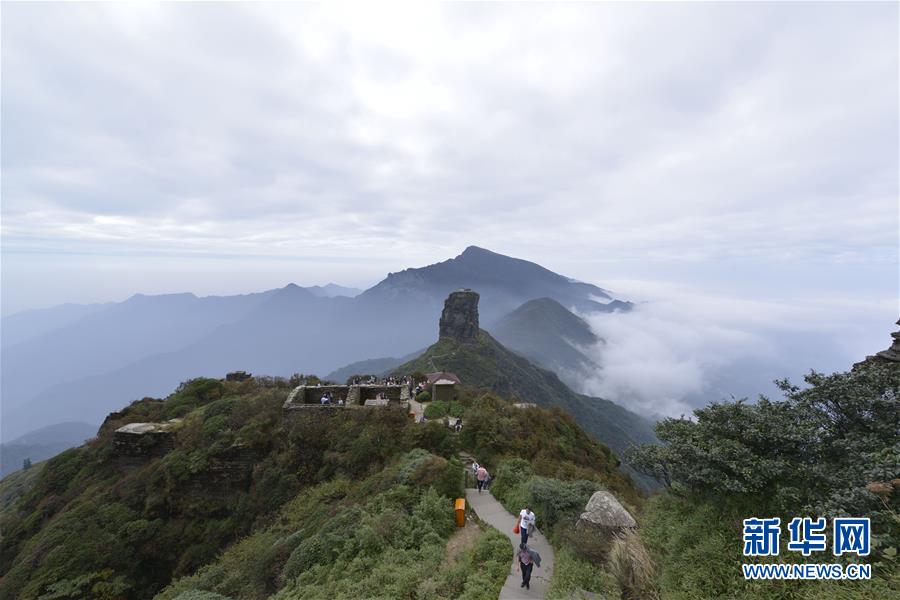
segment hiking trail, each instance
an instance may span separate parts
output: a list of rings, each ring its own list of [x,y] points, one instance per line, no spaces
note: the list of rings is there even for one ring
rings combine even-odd
[[[512,552],[519,547],[520,536],[511,532],[518,517],[509,513],[493,496],[488,490],[479,495],[476,489],[468,488],[466,492],[466,501],[480,519],[506,535],[511,541],[510,571],[499,596],[499,600],[544,599],[554,567],[554,552],[546,538],[539,530],[529,537],[528,545],[539,553],[541,558],[541,567],[533,567],[529,591],[521,587],[521,575],[515,571]]]

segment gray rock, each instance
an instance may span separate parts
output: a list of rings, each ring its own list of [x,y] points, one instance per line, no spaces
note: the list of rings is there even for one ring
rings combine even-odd
[[[439,338],[453,338],[463,341],[472,341],[476,339],[479,331],[479,319],[478,310],[479,294],[469,289],[463,289],[451,293],[445,302],[440,321]]]
[[[863,368],[871,364],[893,364],[900,363],[900,331],[892,332],[893,343],[888,349],[878,352],[874,355],[867,356],[865,360],[858,362],[853,365],[853,370]],[[897,324],[900,325],[900,319],[898,319]]]
[[[619,529],[634,528],[638,525],[630,514],[618,501],[612,494],[606,491],[598,491],[592,495],[578,521],[577,527],[596,527],[606,529]]]
[[[877,353],[877,356],[884,360],[891,362],[900,362],[900,331],[891,333],[893,340],[891,347],[886,350]],[[900,325],[900,320],[898,320],[896,324]]]

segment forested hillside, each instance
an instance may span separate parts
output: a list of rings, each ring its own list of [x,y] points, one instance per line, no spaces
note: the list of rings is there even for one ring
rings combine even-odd
[[[598,440],[620,453],[633,445],[656,441],[652,425],[649,421],[605,399],[590,397],[575,393],[553,373],[533,364],[523,357],[508,350],[484,331],[480,331],[476,340],[469,342],[449,337],[442,338],[419,357],[396,368],[396,373],[427,372],[441,370],[456,373],[466,385],[491,391],[519,402],[533,403],[546,408],[559,407],[575,418],[578,423]]]
[[[646,446],[629,455],[632,464],[666,482],[667,490],[649,501],[642,519],[642,536],[658,566],[660,590],[665,598],[754,598],[797,599],[842,598],[847,600],[900,597],[900,564],[897,556],[900,538],[900,363],[869,359],[845,373],[808,375],[804,388],[782,380],[783,400],[717,402],[695,412],[695,419],[668,419],[658,423],[657,432],[665,446]],[[863,558],[814,553],[808,558],[797,552],[782,552],[781,558],[763,562],[791,562],[844,563],[854,560],[873,565],[871,581],[744,581],[740,565],[752,560],[742,556],[742,519],[779,517],[783,526],[781,548],[787,547],[787,523],[795,517],[860,517],[871,518],[872,554]]]
[[[494,598],[508,566],[510,548],[487,532],[448,564],[443,557],[452,526],[452,500],[461,493],[463,469],[456,457],[460,449],[472,452],[491,468],[509,458],[525,459],[541,476],[592,481],[615,492],[631,505],[641,498],[629,480],[616,469],[617,459],[559,410],[519,409],[495,396],[463,391],[460,397],[467,425],[459,435],[437,422],[414,424],[400,406],[323,412],[314,410],[286,422],[281,408],[291,386],[280,380],[252,380],[240,383],[201,379],[186,383],[165,400],[144,399],[109,417],[95,440],[50,459],[20,491],[21,497],[3,513],[0,555],[0,598],[151,598],[175,581],[162,598],[195,598],[200,589],[233,598],[359,597],[362,589],[377,597]],[[171,423],[174,444],[162,454],[123,452],[113,431],[135,422]]]

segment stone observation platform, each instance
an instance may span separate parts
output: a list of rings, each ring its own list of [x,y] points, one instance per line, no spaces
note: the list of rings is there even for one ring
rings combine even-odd
[[[115,430],[113,437],[113,444],[114,452],[120,456],[128,456],[138,458],[145,458],[163,455],[174,447],[174,430],[181,424],[181,419],[173,419],[167,422],[157,423],[131,423]]]
[[[355,384],[353,385],[335,385],[301,386],[294,388],[283,405],[283,409],[287,417],[292,411],[308,409],[332,409],[397,405],[407,404],[410,398],[408,385],[376,384]],[[321,403],[324,395],[329,395],[331,400],[327,403]]]

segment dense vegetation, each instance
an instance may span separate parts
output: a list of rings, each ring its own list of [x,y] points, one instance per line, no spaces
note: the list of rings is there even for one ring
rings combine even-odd
[[[559,407],[575,418],[584,429],[620,454],[633,444],[657,442],[652,426],[648,421],[607,400],[580,395],[572,391],[553,373],[536,366],[523,357],[508,350],[482,330],[476,343],[464,343],[452,338],[441,339],[418,358],[399,367],[395,372],[401,374],[417,371],[428,372],[442,370],[456,373],[467,386],[484,389],[519,402],[534,403],[545,408]]]
[[[447,498],[461,493],[462,471],[459,464],[418,449],[401,456],[395,464],[356,485],[341,477],[306,490],[282,508],[273,524],[228,549],[221,558],[195,575],[180,580],[158,597],[163,600],[183,599],[201,590],[236,598],[265,598],[274,593],[276,598],[456,598],[495,598],[507,569],[510,553],[508,541],[498,534],[483,537],[469,555],[451,563],[445,556],[446,540],[455,529]],[[472,561],[484,562],[486,573],[475,570]]]
[[[900,365],[870,361],[846,373],[808,375],[803,390],[783,380],[784,401],[761,400],[753,405],[742,401],[720,403],[695,411],[695,419],[666,419],[656,429],[665,446],[643,447],[631,456],[632,462],[666,482],[668,491],[648,502],[641,534],[659,566],[659,586],[665,598],[725,597],[730,598],[896,598],[900,592],[897,551],[900,541],[900,408]],[[793,517],[871,517],[873,533],[872,555],[864,560],[873,564],[873,580],[866,582],[747,582],[740,574],[740,563],[750,561],[742,556],[742,519],[750,517],[780,517],[785,524]],[[832,554],[805,559],[798,553],[781,554],[781,562],[836,562]],[[782,549],[788,534],[783,530]]]
[[[95,440],[45,462],[2,516],[3,537],[0,552],[0,599],[150,598],[164,589],[163,598],[308,598],[377,596],[494,598],[507,570],[511,549],[502,535],[484,534],[462,554],[446,560],[447,539],[453,531],[451,499],[460,494],[459,450],[473,451],[489,466],[516,457],[528,460],[540,476],[592,479],[633,500],[639,496],[610,451],[585,434],[571,417],[558,410],[519,409],[493,395],[462,390],[455,410],[465,415],[466,425],[459,436],[438,421],[414,425],[401,408],[310,410],[287,422],[280,407],[290,388],[290,382],[260,379],[239,383],[202,379],[189,382],[164,401],[146,398],[109,417]],[[130,422],[161,422],[177,418],[174,448],[161,456],[139,459],[117,455],[112,441],[115,429]]]

